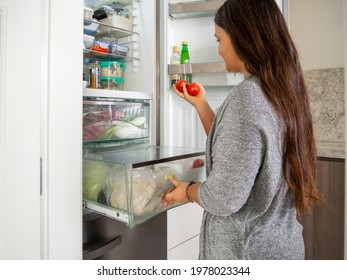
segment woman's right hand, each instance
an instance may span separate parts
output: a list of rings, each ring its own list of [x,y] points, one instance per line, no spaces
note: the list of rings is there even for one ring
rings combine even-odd
[[[206,97],[206,93],[203,87],[199,83],[200,90],[198,94],[194,96],[190,96],[187,91],[186,84],[183,84],[183,93],[178,91],[175,85],[173,85],[173,88],[177,95],[186,100],[192,105],[194,106],[198,114],[205,131],[206,135],[208,135],[210,131],[213,120],[214,120],[215,114],[214,112],[208,103]]]
[[[205,90],[201,84],[199,84],[200,90],[198,95],[194,96],[189,95],[186,86],[185,82],[183,85],[183,93],[177,90],[177,89],[174,83],[173,88],[176,94],[187,101],[192,105],[195,107],[200,104],[206,102],[206,94]]]

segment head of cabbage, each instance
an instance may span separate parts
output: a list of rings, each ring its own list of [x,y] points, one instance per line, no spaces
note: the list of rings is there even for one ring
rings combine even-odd
[[[108,165],[102,162],[91,160],[85,159],[83,162],[83,198],[88,200],[97,201],[99,193],[102,190],[105,183],[105,179],[108,173],[109,169]]]

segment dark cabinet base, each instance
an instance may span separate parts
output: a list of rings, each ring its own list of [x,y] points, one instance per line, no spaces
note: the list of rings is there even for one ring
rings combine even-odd
[[[302,221],[304,228],[303,234],[305,243],[305,258],[311,260],[342,260],[344,257],[344,227],[345,219],[344,215],[345,195],[345,161],[338,159],[319,158],[317,162],[317,185],[320,192],[324,195],[327,205],[324,204],[314,205],[311,212],[304,217]]]
[[[102,216],[92,213],[84,216],[83,229],[83,259],[112,260],[167,260],[167,213],[163,212],[144,223],[131,228],[121,222]]]

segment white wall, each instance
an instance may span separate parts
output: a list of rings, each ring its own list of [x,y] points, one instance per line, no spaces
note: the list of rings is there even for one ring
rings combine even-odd
[[[290,31],[293,39],[299,52],[303,69],[306,70],[332,68],[344,67],[344,59],[343,4],[344,0],[289,0],[290,27]]]

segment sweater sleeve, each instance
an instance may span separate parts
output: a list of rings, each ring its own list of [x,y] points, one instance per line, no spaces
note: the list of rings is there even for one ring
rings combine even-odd
[[[204,209],[212,214],[222,216],[227,216],[239,211],[246,202],[252,189],[263,160],[265,148],[265,142],[261,126],[258,118],[261,114],[261,110],[256,102],[244,97],[234,99],[230,98],[228,102],[218,116],[211,144],[211,170],[207,179],[200,187],[198,193],[198,197],[200,204]]]

